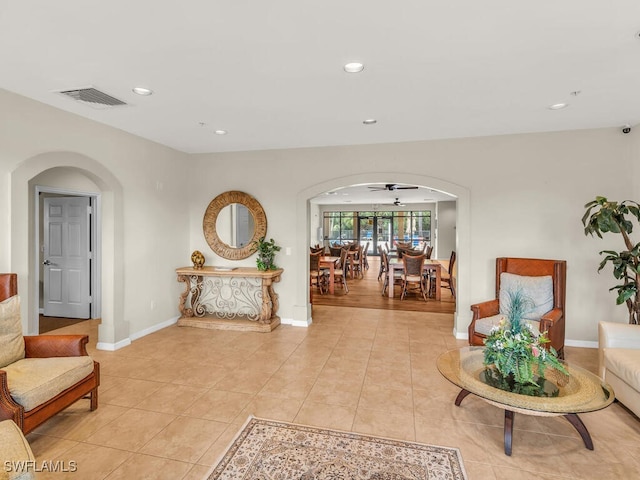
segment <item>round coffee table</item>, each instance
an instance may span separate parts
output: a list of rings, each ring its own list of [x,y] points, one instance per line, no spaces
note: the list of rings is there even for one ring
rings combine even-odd
[[[455,405],[459,406],[466,395],[473,394],[487,402],[505,410],[504,437],[504,448],[506,456],[512,453],[513,424],[515,413],[539,416],[564,416],[579,433],[587,449],[593,450],[593,443],[590,434],[578,414],[603,409],[612,403],[615,397],[611,386],[603,382],[600,378],[584,369],[564,362],[565,367],[569,372],[569,377],[551,372],[547,373],[547,378],[558,386],[559,394],[555,397],[541,397],[518,394],[491,386],[481,380],[481,373],[485,370],[483,347],[465,347],[445,352],[437,360],[437,368],[443,376],[462,389],[455,400]]]

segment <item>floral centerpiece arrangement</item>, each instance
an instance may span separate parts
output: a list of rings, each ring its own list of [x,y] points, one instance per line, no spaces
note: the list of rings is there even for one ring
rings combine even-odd
[[[507,308],[505,317],[498,325],[493,327],[485,341],[484,356],[485,371],[483,372],[485,381],[495,387],[527,395],[544,396],[554,396],[558,394],[557,388],[545,388],[545,373],[548,368],[554,369],[568,377],[567,369],[558,358],[556,350],[550,346],[548,350],[543,346],[548,343],[547,332],[539,332],[528,322],[522,319],[533,306],[531,300],[522,294],[521,290],[517,290],[508,294],[510,302]]]

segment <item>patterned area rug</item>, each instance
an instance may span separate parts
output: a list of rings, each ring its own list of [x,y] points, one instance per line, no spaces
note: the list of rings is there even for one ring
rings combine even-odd
[[[208,480],[229,479],[261,480],[274,479],[327,480],[424,480],[428,479],[455,480],[467,478],[458,449],[395,440],[353,433],[305,426],[251,417],[221,459],[208,475]]]

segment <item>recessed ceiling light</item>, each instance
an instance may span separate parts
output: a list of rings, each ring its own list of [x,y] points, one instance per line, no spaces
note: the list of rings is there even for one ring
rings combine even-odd
[[[153,94],[153,90],[143,87],[135,87],[131,90],[138,95],[145,96],[149,96]]]
[[[343,68],[348,73],[358,73],[363,71],[364,67],[365,66],[361,63],[357,62],[352,62],[345,64]]]
[[[217,135],[226,135],[228,132],[226,130],[219,129],[214,131],[214,133]]]
[[[366,125],[372,125],[377,123],[377,120],[375,119],[367,119],[362,122],[362,123]]]
[[[558,110],[563,109],[569,106],[569,104],[565,103],[558,103],[556,104],[550,105],[548,108],[552,110]]]

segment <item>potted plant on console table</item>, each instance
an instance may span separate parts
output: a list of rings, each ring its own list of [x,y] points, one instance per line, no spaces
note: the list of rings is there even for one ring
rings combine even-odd
[[[274,262],[276,253],[281,250],[281,247],[277,245],[273,239],[267,241],[264,236],[254,242],[258,255],[256,261],[258,270],[262,271],[275,270],[277,267]]]

